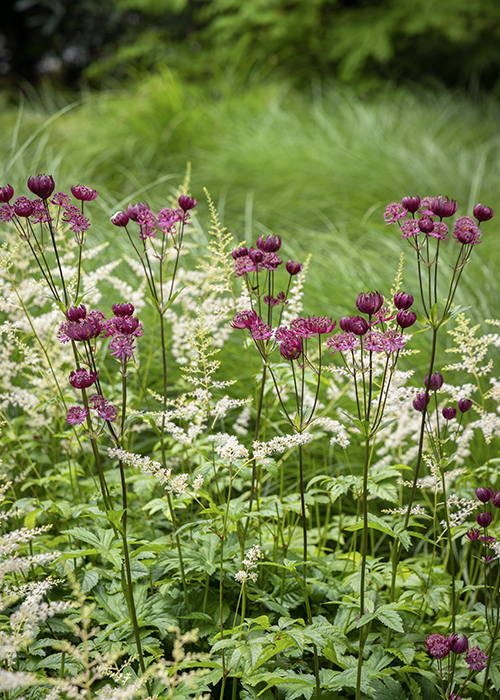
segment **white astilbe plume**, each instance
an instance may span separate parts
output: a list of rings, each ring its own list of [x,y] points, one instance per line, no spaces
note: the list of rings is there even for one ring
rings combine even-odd
[[[232,463],[237,459],[249,460],[249,452],[247,448],[240,444],[236,436],[231,436],[226,433],[219,433],[208,438],[214,442],[214,448],[217,455],[221,458],[222,462],[227,464]]]
[[[455,527],[460,525],[482,504],[476,499],[473,500],[465,498],[460,498],[455,494],[451,494],[447,500],[448,513],[451,527]],[[444,529],[447,529],[446,519],[439,522]],[[457,509],[455,511],[451,510],[455,508]]]
[[[258,562],[263,556],[259,545],[253,545],[247,553],[245,558],[242,560],[242,564],[245,568],[237,572],[234,577],[236,581],[243,584],[248,580],[255,582],[257,581],[257,573],[250,570],[257,568]]]
[[[172,475],[172,470],[163,468],[159,462],[153,460],[149,457],[130,452],[117,448],[108,448],[108,453],[111,458],[117,458],[128,465],[138,469],[143,473],[153,477],[164,487],[167,492],[176,494],[178,496],[187,494],[189,486],[188,481],[190,477],[186,474],[182,474],[175,476]],[[195,493],[203,485],[203,477],[197,476],[193,483],[192,489]]]
[[[312,425],[318,425],[326,431],[333,433],[330,442],[331,445],[338,444],[340,447],[345,448],[350,444],[347,431],[344,425],[337,420],[332,419],[328,417],[320,417],[313,420]]]
[[[282,453],[297,446],[308,443],[313,437],[312,433],[305,432],[284,436],[278,436],[266,442],[253,441],[253,455],[257,463],[260,463],[263,467],[269,466],[270,462],[268,456],[275,452]]]

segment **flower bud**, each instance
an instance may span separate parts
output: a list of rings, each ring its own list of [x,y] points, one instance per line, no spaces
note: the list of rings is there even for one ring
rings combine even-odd
[[[397,312],[396,319],[397,323],[402,329],[407,328],[413,326],[417,319],[416,313],[405,309],[401,309]]]
[[[124,227],[128,224],[129,220],[128,214],[124,211],[118,211],[112,216],[110,220],[115,226]]]
[[[418,220],[417,224],[420,231],[427,234],[431,233],[434,229],[434,223],[431,218],[427,216],[424,216]]]
[[[126,213],[130,220],[137,221],[139,214],[145,211],[149,211],[150,209],[148,204],[139,202],[133,205],[129,204],[127,207]]]
[[[30,216],[34,210],[34,206],[32,201],[25,197],[20,197],[15,200],[14,205],[14,211],[17,216],[26,218]]]
[[[264,253],[260,250],[252,248],[251,247],[248,253],[248,254],[252,263],[257,264],[261,263],[264,258]]]
[[[478,487],[475,492],[477,497],[481,502],[486,503],[492,499],[493,497],[493,491],[491,488],[485,487]]]
[[[468,650],[469,646],[468,642],[468,638],[464,635],[460,637],[456,634],[451,634],[448,638],[450,646],[451,651],[456,654],[460,654],[464,653]]]
[[[401,292],[394,295],[394,303],[396,307],[400,310],[408,310],[412,305],[414,301],[414,297],[412,295]]]
[[[492,520],[492,514],[489,512],[483,512],[476,515],[476,521],[479,526],[486,529],[491,524]]]
[[[70,307],[66,313],[66,317],[71,321],[76,322],[85,318],[87,313],[86,308],[82,303],[79,307]]]
[[[282,238],[275,234],[271,234],[271,235],[264,239],[263,235],[259,237],[256,242],[257,248],[262,251],[268,253],[276,252],[280,249],[282,244]]]
[[[248,250],[246,247],[242,246],[243,247],[239,247],[233,251],[231,253],[234,260],[235,260],[242,257],[248,256]]]
[[[480,222],[487,221],[491,219],[494,215],[494,211],[489,207],[484,206],[481,204],[476,204],[473,210],[473,214],[476,219]]]
[[[450,420],[455,418],[457,413],[457,409],[453,407],[447,407],[442,409],[442,414],[445,419],[446,420]]]
[[[133,315],[135,308],[131,303],[120,303],[112,305],[112,309],[115,316],[122,317],[129,317]]]
[[[412,403],[413,407],[416,411],[423,412],[430,399],[430,395],[423,393],[419,393],[413,401]]]
[[[31,192],[42,199],[48,199],[56,187],[52,176],[43,174],[42,175],[32,176],[28,178],[27,185]]]
[[[472,406],[472,401],[469,399],[460,399],[458,402],[458,409],[463,413],[469,411]]]
[[[183,211],[187,211],[193,209],[197,204],[197,200],[193,199],[186,195],[181,195],[178,200],[179,206]]]
[[[83,201],[92,201],[96,199],[98,195],[97,191],[85,186],[79,184],[71,187],[71,191],[76,200]]]
[[[296,275],[302,270],[302,266],[300,263],[293,261],[289,260],[286,264],[286,269],[288,273],[292,276]]]
[[[407,196],[402,198],[402,205],[407,211],[411,213],[415,213],[418,209],[421,201],[419,196]]]
[[[456,200],[451,200],[447,197],[438,196],[433,200],[431,201],[430,208],[433,213],[437,216],[441,218],[445,218],[453,216],[457,210],[457,204]]]
[[[91,387],[96,381],[98,376],[98,372],[91,371],[89,372],[85,369],[81,368],[70,373],[69,382],[74,388],[82,389]]]
[[[8,184],[4,187],[0,187],[0,202],[6,203],[10,201],[10,200],[13,196],[14,192],[14,190],[12,186]]]
[[[360,312],[371,316],[379,311],[383,304],[384,300],[382,295],[377,291],[364,293],[359,294],[356,300],[356,307]]]
[[[429,391],[436,391],[441,388],[444,382],[443,376],[438,372],[434,372],[436,373],[431,374],[430,378],[426,374],[424,380],[424,385],[427,387],[429,384]]]
[[[339,325],[341,329],[345,332],[351,332],[351,318],[353,317],[341,317],[339,320]]]
[[[358,316],[354,317],[350,317],[350,326],[349,330],[353,333],[358,336],[362,336],[366,334],[369,329],[369,325],[367,321],[361,317]]]
[[[496,508],[500,508],[500,491],[496,491],[498,492],[495,492],[492,498],[492,502],[493,504]]]

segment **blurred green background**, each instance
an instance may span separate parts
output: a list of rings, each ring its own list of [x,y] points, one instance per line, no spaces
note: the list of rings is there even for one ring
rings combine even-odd
[[[394,227],[386,227],[381,219],[386,204],[408,194],[448,195],[459,200],[459,214],[469,213],[478,200],[498,210],[499,175],[500,5],[496,0],[453,0],[439,4],[429,0],[153,0],[17,0],[5,11],[0,32],[1,182],[11,184],[23,195],[28,173],[51,172],[64,191],[77,181],[100,190],[94,209],[93,240],[119,236],[107,219],[115,210],[133,200],[144,199],[158,207],[181,180],[188,161],[192,166],[192,195],[199,199],[198,215],[202,228],[208,228],[208,213],[201,188],[208,187],[224,221],[239,242],[273,230],[284,238],[284,256],[301,260],[311,251],[313,268],[305,300],[305,312],[336,315],[350,313],[356,293],[376,288],[386,293],[396,272],[401,249],[407,250]],[[457,301],[470,307],[474,320],[500,314],[500,287],[497,274],[500,251],[497,222],[493,219],[467,273]],[[407,256],[405,288],[415,287],[415,269]]]

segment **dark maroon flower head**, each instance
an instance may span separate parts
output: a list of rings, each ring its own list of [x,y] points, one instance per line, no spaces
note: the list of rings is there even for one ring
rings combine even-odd
[[[66,315],[69,321],[76,322],[85,318],[87,313],[86,308],[82,303],[79,307],[71,307],[67,310]]]
[[[494,211],[489,207],[484,206],[481,204],[476,204],[473,210],[473,214],[476,219],[480,222],[489,221],[494,215]]]
[[[402,205],[407,211],[411,213],[415,213],[418,209],[420,205],[420,201],[421,201],[419,196],[407,196],[402,198]]]
[[[261,236],[257,239],[256,244],[257,248],[262,251],[268,253],[272,253],[276,252],[281,248],[282,242],[281,237],[275,234],[271,234],[265,238]]]
[[[469,540],[474,541],[478,540],[480,536],[480,531],[476,528],[471,528],[466,534]]]
[[[42,175],[32,176],[28,178],[27,185],[31,192],[42,199],[48,199],[55,189],[55,184],[52,176],[43,174]]]
[[[433,232],[434,228],[434,221],[428,216],[423,216],[417,222],[419,230],[424,233],[429,234]]]
[[[14,190],[12,186],[9,184],[4,187],[0,187],[0,202],[6,203],[10,201],[14,194]]]
[[[496,491],[498,492],[495,492],[492,498],[492,502],[493,504],[496,508],[500,508],[500,491]]]
[[[243,247],[239,247],[233,251],[231,253],[234,260],[244,257],[248,256],[248,250],[246,247],[242,246]]]
[[[351,321],[352,317],[341,317],[339,320],[339,325],[341,329],[345,332],[350,332],[351,325]]]
[[[486,503],[492,499],[494,494],[492,489],[488,487],[478,487],[475,492],[477,497],[481,502]]]
[[[415,312],[403,309],[400,309],[397,313],[396,318],[397,324],[403,329],[411,327],[417,321],[417,317]]]
[[[70,425],[78,425],[82,424],[85,420],[89,413],[89,412],[86,408],[78,406],[73,406],[69,408],[67,413],[66,420]]]
[[[367,321],[363,318],[359,316],[351,317],[349,319],[349,328],[342,330],[347,330],[355,335],[359,336],[363,336],[367,333],[369,329],[369,325]]]
[[[296,275],[301,272],[302,268],[301,264],[297,262],[289,260],[286,264],[286,269],[288,273],[292,276]]]
[[[230,324],[232,328],[239,329],[251,328],[257,320],[257,313],[253,310],[249,310],[238,313]]]
[[[444,379],[440,372],[436,372],[430,375],[430,380],[428,375],[425,375],[424,381],[424,385],[427,387],[429,384],[429,391],[436,391],[440,389],[444,383]]]
[[[463,244],[469,244],[474,245],[481,242],[482,235],[476,222],[470,216],[462,216],[455,221],[454,228],[454,238]]]
[[[280,354],[286,359],[290,360],[294,360],[299,359],[302,354],[303,350],[302,338],[296,336],[292,333],[289,333],[287,337],[281,342],[280,347]]]
[[[413,305],[414,301],[414,297],[412,295],[400,292],[394,295],[394,303],[396,307],[401,310],[407,310]]]
[[[181,195],[178,200],[179,206],[184,212],[188,211],[194,208],[197,204],[197,200],[194,199],[186,195]]]
[[[114,332],[124,335],[130,335],[135,334],[139,327],[140,323],[139,319],[137,317],[125,316],[118,316],[111,320],[114,327]],[[141,335],[142,333],[142,327],[141,329]]]
[[[112,223],[116,226],[123,227],[127,226],[130,216],[124,211],[118,211],[110,219]]]
[[[16,199],[13,206],[15,212],[17,216],[26,218],[32,215],[35,208],[33,202],[26,197],[22,196]]]
[[[262,262],[264,258],[264,253],[260,250],[252,248],[249,249],[248,255],[251,261],[256,265]]]
[[[337,323],[330,318],[326,317],[320,317],[314,316],[303,320],[303,324],[308,333],[314,336],[331,333],[334,329]]]
[[[112,305],[112,309],[115,316],[124,317],[128,317],[133,315],[135,308],[131,303],[120,303]]]
[[[92,201],[96,199],[98,195],[97,191],[85,186],[79,184],[71,187],[71,191],[76,200],[83,201]]]
[[[126,213],[130,219],[136,222],[138,218],[141,213],[146,211],[150,211],[150,206],[146,203],[139,202],[133,205],[129,204],[127,207]],[[124,224],[115,224],[118,225],[126,225]]]
[[[445,657],[449,654],[450,650],[450,646],[448,638],[443,635],[439,634],[433,634],[426,638],[425,643],[431,656],[440,659]]]
[[[70,373],[69,382],[74,388],[81,389],[87,388],[93,385],[96,381],[98,376],[98,372],[88,371],[85,369],[81,368]]]
[[[483,528],[488,528],[492,521],[492,514],[489,512],[482,512],[476,515],[476,521],[479,526]]]
[[[416,411],[423,412],[426,406],[430,402],[430,397],[427,393],[427,398],[425,393],[422,392],[418,394],[412,403],[413,407]]]
[[[66,336],[75,341],[81,341],[90,340],[98,337],[104,329],[99,319],[95,318],[96,317],[91,318],[87,316],[82,322],[72,323],[68,323],[64,330]]]
[[[469,647],[468,638],[464,635],[460,637],[456,633],[452,633],[448,638],[449,643],[451,651],[457,654],[461,654],[467,652]]]
[[[438,196],[432,201],[431,205],[431,209],[435,215],[441,218],[445,218],[453,216],[457,210],[457,204],[456,200],[451,200],[447,197]]]
[[[463,413],[469,411],[472,406],[472,401],[469,399],[460,399],[458,402],[458,409]]]
[[[383,304],[384,300],[382,295],[377,291],[373,291],[375,292],[361,293],[357,296],[356,303],[357,308],[360,312],[371,316],[379,311]]]
[[[445,419],[446,420],[450,420],[455,418],[457,413],[457,409],[454,407],[447,407],[442,409],[442,414]]]

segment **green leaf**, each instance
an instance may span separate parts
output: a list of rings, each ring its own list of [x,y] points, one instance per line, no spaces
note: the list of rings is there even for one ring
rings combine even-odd
[[[408,696],[404,691],[400,683],[391,678],[385,678],[387,679],[373,681],[371,685],[373,695],[372,696],[373,700],[408,700]]]
[[[85,593],[89,592],[99,581],[99,573],[94,569],[89,569],[91,570],[86,570],[81,584],[82,591]]]

